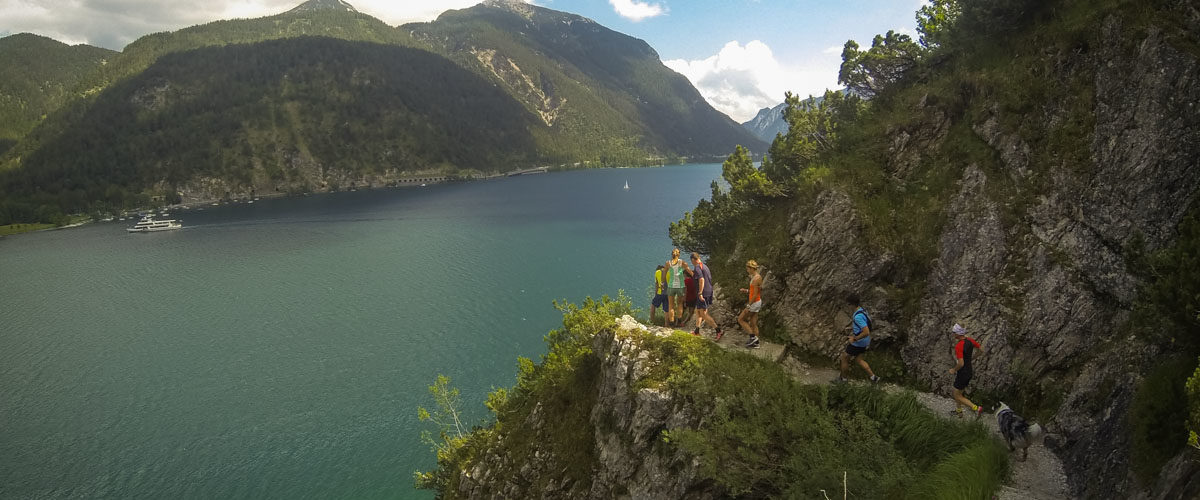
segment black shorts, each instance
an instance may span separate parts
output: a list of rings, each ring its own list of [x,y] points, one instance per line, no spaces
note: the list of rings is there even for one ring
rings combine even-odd
[[[967,387],[973,375],[973,370],[969,369],[961,369],[957,371],[953,387],[961,391]]]
[[[868,346],[859,347],[851,344],[846,345],[845,352],[852,357],[857,356],[865,352]]]

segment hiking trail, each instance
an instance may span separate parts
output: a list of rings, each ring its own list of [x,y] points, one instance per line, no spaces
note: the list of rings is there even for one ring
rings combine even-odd
[[[1042,442],[1029,447],[1028,460],[1020,461],[1020,449],[1010,454],[1010,478],[992,497],[997,500],[1056,500],[1070,497],[1065,474],[1061,460],[1042,444]],[[749,337],[737,330],[729,330],[717,344],[723,349],[742,352],[779,364],[796,380],[810,384],[828,384],[840,374],[837,370],[825,367],[816,367],[787,356],[785,346],[760,340],[760,348],[748,349],[743,346]],[[890,393],[913,392],[918,400],[940,418],[951,419],[955,403],[952,399],[931,393],[919,392],[890,383],[880,382],[882,389]],[[1004,440],[999,432],[995,415],[987,410],[985,405],[985,412],[979,419],[993,434],[997,439]],[[660,334],[665,330],[675,330],[657,326],[647,326],[651,331]],[[862,375],[861,368],[853,365],[852,374]],[[704,338],[713,339],[713,333],[703,333]],[[852,380],[848,383],[870,383],[864,380]]]

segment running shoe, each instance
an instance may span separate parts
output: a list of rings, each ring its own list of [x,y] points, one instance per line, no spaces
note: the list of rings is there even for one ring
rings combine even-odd
[[[700,335],[700,331],[699,328],[695,328],[692,332],[693,337],[694,336],[698,336]]]
[[[873,383],[877,383],[881,380],[880,377],[876,376],[877,375],[872,375],[870,379],[871,382]]]
[[[723,335],[723,331],[719,328],[716,330],[715,341],[720,341]]]
[[[975,411],[973,412],[976,419],[980,418],[982,416],[983,408],[981,405],[977,405]]]
[[[745,345],[746,348],[759,348],[759,339],[755,336],[751,336]]]
[[[844,378],[840,376],[838,376],[838,377],[832,380],[831,383],[836,384],[846,384],[847,382],[848,381]]]

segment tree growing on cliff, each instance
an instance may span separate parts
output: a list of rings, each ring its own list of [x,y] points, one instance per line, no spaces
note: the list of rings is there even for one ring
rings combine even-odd
[[[843,61],[839,73],[839,83],[845,84],[852,92],[867,98],[873,98],[903,79],[909,70],[917,64],[923,49],[907,35],[890,30],[884,35],[875,35],[870,48],[866,50],[860,50],[860,46],[853,40],[848,40],[844,46],[842,57]]]
[[[927,49],[933,49],[939,47],[947,40],[949,31],[962,12],[958,0],[934,0],[923,6],[916,12],[917,30],[920,34],[918,41],[921,46]]]

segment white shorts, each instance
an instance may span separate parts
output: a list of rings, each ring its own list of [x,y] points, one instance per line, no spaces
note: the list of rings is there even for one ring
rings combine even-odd
[[[748,311],[754,313],[758,313],[761,309],[763,304],[762,300],[759,300],[747,306]]]

